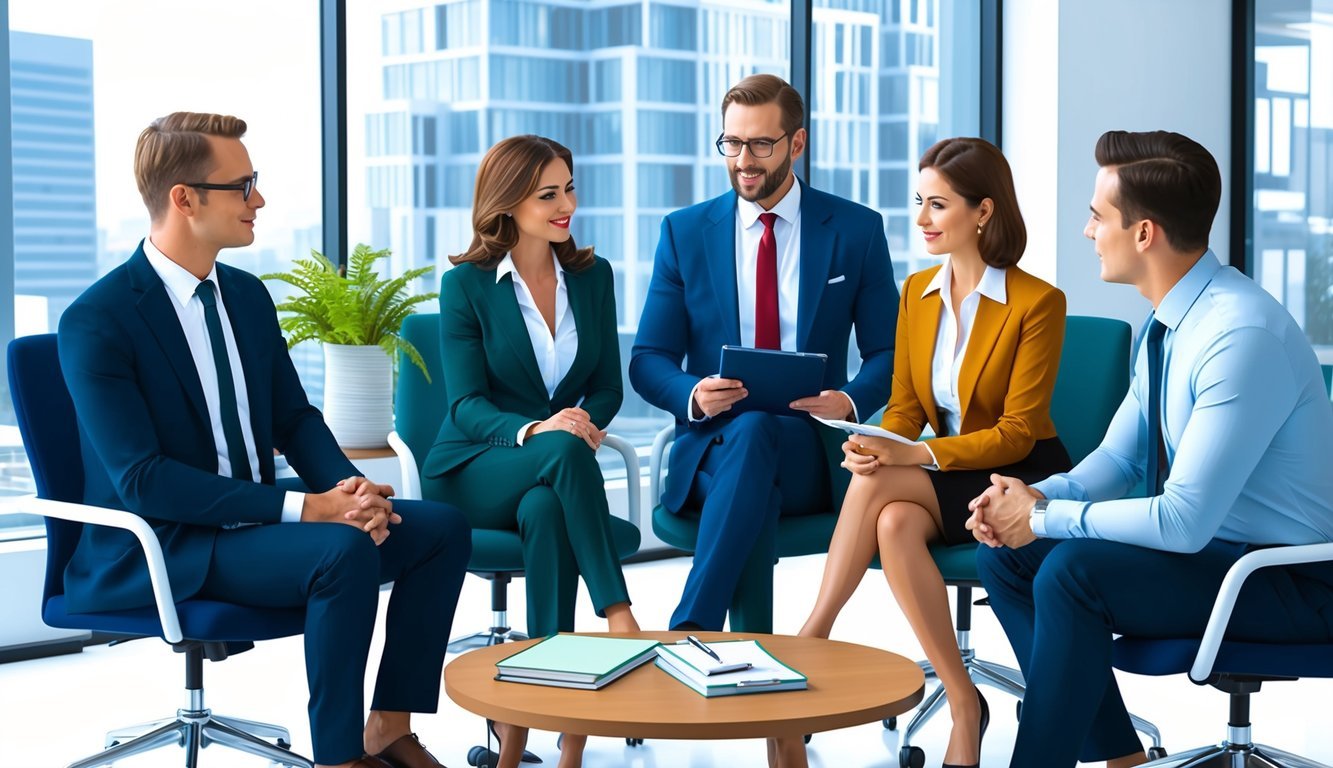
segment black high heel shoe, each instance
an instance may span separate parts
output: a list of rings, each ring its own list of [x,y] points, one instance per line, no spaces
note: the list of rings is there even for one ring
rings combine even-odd
[[[497,732],[494,720],[486,719],[487,727],[496,743],[496,750],[492,751],[483,746],[475,746],[470,749],[467,755],[467,763],[478,768],[494,768],[498,763],[501,740]],[[539,764],[543,762],[540,757],[529,751],[525,750],[520,760],[521,763]]]
[[[970,765],[943,764],[941,768],[979,768],[980,762],[981,749],[984,742],[984,737],[989,724],[990,714],[988,703],[978,688],[977,694],[981,711],[978,744],[978,762]]]

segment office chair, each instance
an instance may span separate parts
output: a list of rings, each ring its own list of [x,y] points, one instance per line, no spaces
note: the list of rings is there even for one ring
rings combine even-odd
[[[1226,736],[1220,743],[1146,764],[1158,768],[1177,766],[1229,768],[1329,768],[1321,763],[1253,742],[1249,712],[1250,695],[1259,691],[1263,682],[1311,677],[1333,678],[1333,643],[1299,644],[1276,644],[1229,641],[1224,635],[1245,579],[1260,568],[1333,560],[1333,542],[1309,545],[1265,548],[1245,554],[1227,571],[1202,637],[1165,639],[1122,636],[1113,643],[1113,663],[1116,668],[1137,674],[1160,675],[1187,673],[1192,683],[1210,685],[1230,695],[1230,709]]]
[[[431,375],[430,381],[400,352],[395,403],[395,432],[389,435],[389,442],[399,457],[402,474],[401,497],[412,499],[421,499],[420,466],[436,438],[448,406],[441,354],[439,314],[412,314],[402,323],[401,336],[418,349]],[[513,578],[523,576],[524,566],[521,540],[517,531],[472,528],[472,552],[468,565],[469,572],[490,582],[492,618],[486,629],[451,640],[447,651],[454,653],[510,641],[527,639],[527,635],[512,628],[507,615],[507,588]],[[602,448],[616,451],[625,462],[628,521],[612,516],[611,525],[614,544],[619,558],[623,560],[638,551],[640,543],[640,495],[638,455],[624,438],[608,434],[602,442]],[[488,763],[484,753],[475,760],[469,756],[472,765],[493,765],[498,758],[493,756]],[[542,762],[530,752],[525,754],[523,762]]]
[[[17,338],[8,347],[9,381],[18,424],[37,487],[37,497],[9,501],[15,508],[44,516],[47,534],[47,560],[42,605],[43,621],[53,627],[140,636],[159,636],[185,657],[187,704],[172,717],[107,733],[105,751],[71,764],[68,768],[93,768],[165,746],[184,746],[186,768],[198,766],[200,750],[214,743],[296,768],[313,768],[313,762],[289,751],[290,732],[279,726],[213,714],[204,704],[203,659],[217,662],[250,646],[251,642],[302,634],[306,614],[302,609],[265,609],[201,599],[174,600],[159,542],[146,520],[130,512],[82,505],[84,476],[75,411],[61,374],[55,333]],[[157,604],[148,609],[70,614],[65,603],[63,576],[85,525],[106,525],[132,531],[143,547]]]
[[[1075,464],[1097,447],[1129,386],[1131,331],[1124,321],[1097,317],[1067,316],[1066,330],[1051,410],[1060,437]],[[976,543],[931,547],[931,554],[947,585],[956,588],[956,637],[965,668],[976,685],[989,685],[1018,699],[1019,712],[1025,689],[1020,670],[981,659],[970,643],[972,590],[981,586],[976,566]],[[901,768],[921,768],[925,761],[924,751],[910,743],[924,725],[948,702],[942,685],[938,685],[919,706],[903,732],[900,744],[899,761]],[[1133,715],[1135,728],[1152,738],[1151,757],[1164,756],[1157,727]],[[935,677],[933,668],[927,660],[918,662],[929,679]],[[897,717],[883,721],[888,729],[897,727]],[[974,604],[988,604],[984,598]],[[871,566],[879,567],[878,557]]]

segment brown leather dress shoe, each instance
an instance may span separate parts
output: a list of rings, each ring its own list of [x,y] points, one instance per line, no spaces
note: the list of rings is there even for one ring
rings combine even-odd
[[[427,751],[414,733],[399,738],[375,756],[391,768],[445,768],[442,764]]]
[[[367,754],[352,763],[352,768],[393,768],[376,756]]]

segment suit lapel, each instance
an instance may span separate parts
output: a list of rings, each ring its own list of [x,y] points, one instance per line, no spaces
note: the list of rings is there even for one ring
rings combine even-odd
[[[739,345],[741,341],[740,336],[736,270],[737,266],[736,241],[736,197],[733,192],[719,197],[710,211],[703,231],[704,259],[713,284],[715,298],[723,325],[724,344]]]
[[[801,232],[799,258],[799,293],[797,315],[797,351],[807,350],[808,338],[818,311],[820,301],[828,280],[832,255],[836,247],[837,232],[830,224],[831,212],[821,205],[816,191],[802,183],[801,214]]]
[[[551,398],[551,402],[563,402],[571,395],[568,391],[576,382],[580,384],[586,380],[588,371],[596,351],[595,346],[600,343],[599,322],[591,293],[591,284],[585,277],[591,270],[576,273],[567,270],[564,275],[569,305],[572,312],[579,343],[575,357],[567,373],[557,384],[554,394]],[[545,392],[543,384],[543,397]]]
[[[136,307],[167,358],[189,401],[204,424],[210,423],[201,382],[174,306],[161,279],[153,269],[141,246],[128,264],[132,287],[140,294]]]
[[[959,372],[959,402],[962,416],[966,415],[970,401],[981,373],[993,350],[1010,312],[1010,305],[996,302],[984,296],[979,296],[977,311],[967,348],[964,353],[964,360]]]
[[[476,273],[483,284],[482,288],[491,298],[490,303],[495,313],[495,322],[521,369],[535,388],[542,393],[542,400],[546,399],[546,390],[516,295],[516,288],[512,277],[495,281],[493,270],[477,270]]]

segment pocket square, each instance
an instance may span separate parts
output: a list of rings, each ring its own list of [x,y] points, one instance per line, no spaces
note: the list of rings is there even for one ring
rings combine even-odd
[[[843,282],[846,280],[845,275],[840,275],[835,277],[828,280],[826,284],[830,285]]]

